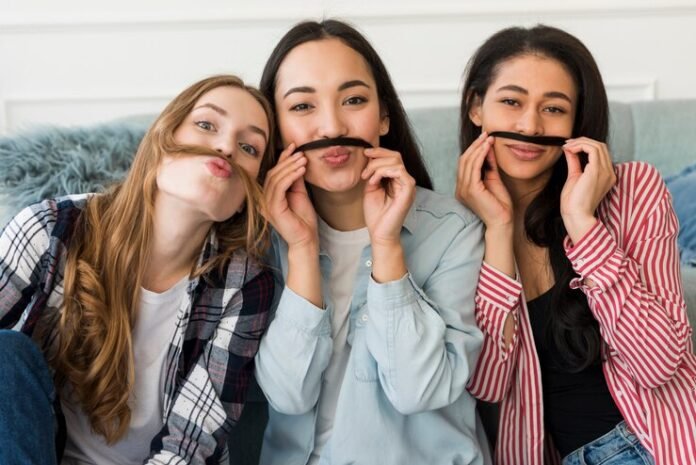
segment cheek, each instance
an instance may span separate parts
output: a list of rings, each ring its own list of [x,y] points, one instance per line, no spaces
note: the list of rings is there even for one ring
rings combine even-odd
[[[278,129],[283,147],[286,147],[289,143],[294,142],[299,145],[305,142],[304,131],[305,133],[304,125],[296,121],[292,121],[285,118],[283,118],[278,120]]]

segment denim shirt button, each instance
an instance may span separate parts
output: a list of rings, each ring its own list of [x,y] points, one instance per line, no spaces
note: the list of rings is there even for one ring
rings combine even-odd
[[[368,320],[368,316],[367,314],[363,314],[361,317],[361,321],[363,322],[367,322]]]

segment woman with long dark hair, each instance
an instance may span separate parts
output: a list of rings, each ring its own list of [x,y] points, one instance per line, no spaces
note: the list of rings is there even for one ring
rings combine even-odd
[[[270,170],[265,185],[266,211],[274,229],[273,242],[282,290],[275,317],[263,339],[256,360],[256,376],[271,406],[260,462],[266,464],[482,464],[485,459],[476,438],[474,400],[465,389],[483,337],[474,322],[473,299],[482,254],[481,223],[453,199],[435,194],[396,92],[379,56],[360,33],[343,22],[327,20],[297,24],[281,39],[265,66],[260,87],[277,111],[278,138],[283,148],[276,166]]]
[[[486,225],[484,262],[477,291],[476,316],[485,336],[482,354],[469,387],[473,395],[485,401],[501,402],[496,455],[498,465],[543,465],[544,449],[557,459],[552,443],[566,464],[693,464],[696,456],[696,359],[692,353],[691,332],[682,295],[676,240],[678,225],[665,186],[656,169],[642,162],[613,165],[606,143],[608,128],[608,104],[600,72],[590,52],[577,38],[554,27],[508,28],[490,37],[469,61],[461,104],[461,147],[456,196],[477,213]]]

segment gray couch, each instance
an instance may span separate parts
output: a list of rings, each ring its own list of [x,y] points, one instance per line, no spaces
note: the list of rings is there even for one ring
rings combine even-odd
[[[685,167],[696,162],[696,100],[675,100],[628,103],[612,102],[610,112],[610,132],[609,145],[615,162],[634,160],[646,161],[656,166],[665,177],[677,173]],[[456,165],[459,154],[458,139],[459,116],[457,107],[440,107],[438,108],[414,109],[409,112],[412,124],[423,150],[424,156],[437,191],[444,193],[453,193],[456,176]],[[687,308],[692,326],[696,328],[696,268],[683,266],[681,270]],[[696,347],[696,332],[691,336]]]

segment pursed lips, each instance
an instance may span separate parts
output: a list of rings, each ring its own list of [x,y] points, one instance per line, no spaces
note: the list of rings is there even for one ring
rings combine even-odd
[[[230,163],[225,159],[221,157],[213,157],[206,161],[206,165],[214,176],[218,177],[227,178],[231,177],[232,173],[232,167]]]

